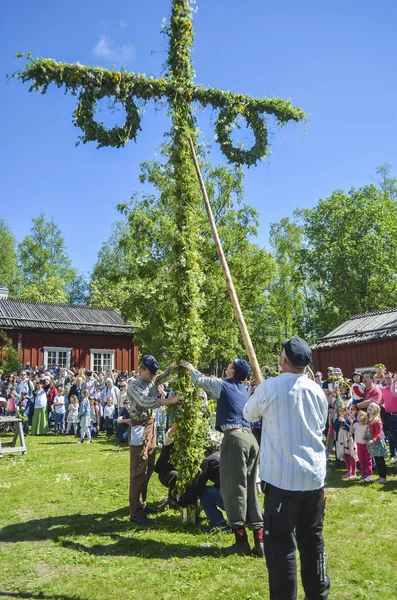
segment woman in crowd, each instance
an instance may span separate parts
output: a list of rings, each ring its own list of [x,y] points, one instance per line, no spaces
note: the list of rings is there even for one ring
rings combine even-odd
[[[34,392],[34,411],[32,421],[32,428],[31,435],[43,435],[48,433],[49,429],[48,425],[47,402],[47,395],[44,386],[45,381],[42,378],[36,385]]]

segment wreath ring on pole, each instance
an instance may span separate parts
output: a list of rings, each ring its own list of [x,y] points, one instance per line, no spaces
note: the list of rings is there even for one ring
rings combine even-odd
[[[249,166],[253,165],[266,156],[268,148],[268,139],[264,115],[249,107],[225,106],[220,110],[215,128],[218,142],[223,153],[231,163],[245,164]],[[255,138],[255,142],[251,148],[246,150],[235,146],[231,137],[232,125],[239,115],[246,119],[247,126],[251,128]]]
[[[79,139],[84,143],[94,141],[98,142],[98,148],[109,146],[117,148],[123,147],[128,140],[136,139],[137,132],[141,129],[140,124],[141,118],[139,114],[137,106],[131,96],[126,96],[119,94],[114,94],[115,98],[122,103],[126,111],[126,120],[124,125],[111,128],[107,128],[103,123],[95,120],[95,112],[98,100],[108,95],[107,92],[98,88],[98,93],[82,91],[79,98],[79,103],[74,113],[74,124],[81,129],[84,133]]]

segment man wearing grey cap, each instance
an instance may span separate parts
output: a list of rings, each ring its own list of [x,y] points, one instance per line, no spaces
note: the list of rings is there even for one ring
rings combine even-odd
[[[297,600],[296,542],[300,553],[301,575],[306,598],[312,600],[325,600],[328,596],[330,584],[326,571],[324,544],[322,533],[324,509],[324,483],[326,471],[326,456],[322,436],[328,413],[328,404],[323,390],[305,374],[305,369],[311,360],[311,349],[305,341],[297,336],[283,341],[280,357],[281,375],[264,381],[257,387],[244,409],[244,417],[250,421],[255,421],[262,417],[262,426],[260,474],[265,495],[264,532],[264,546],[269,579],[270,600]]]
[[[129,497],[130,505],[130,521],[135,524],[147,526],[153,523],[147,515],[149,510],[146,504],[146,499],[148,484],[154,469],[156,445],[156,429],[154,415],[155,409],[162,405],[170,405],[178,402],[180,398],[171,394],[166,398],[158,399],[157,394],[157,387],[169,378],[172,365],[159,375],[156,375],[159,368],[157,360],[152,355],[146,355],[141,359],[139,374],[136,378],[131,378],[128,385],[127,394],[130,401],[130,406],[126,405],[130,416],[131,425],[130,434],[130,493]]]
[[[217,400],[216,419],[216,429],[224,434],[221,448],[220,461],[220,490],[229,522],[235,536],[235,543],[222,549],[224,555],[238,554],[251,555],[251,550],[245,528],[245,523],[253,531],[254,539],[254,547],[252,551],[257,556],[264,557],[263,538],[263,520],[257,495],[256,479],[259,454],[259,447],[248,422],[244,419],[243,410],[248,398],[247,390],[243,383],[248,376],[250,369],[250,364],[246,360],[236,358],[226,369],[226,379],[205,377],[188,362],[182,359],[181,364],[189,371],[193,382],[204,390],[213,398]]]

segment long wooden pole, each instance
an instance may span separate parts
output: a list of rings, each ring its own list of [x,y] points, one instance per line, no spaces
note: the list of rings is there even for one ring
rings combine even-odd
[[[227,261],[225,257],[220,239],[217,230],[211,206],[208,197],[204,180],[203,179],[192,139],[189,138],[190,147],[200,185],[204,200],[206,210],[217,251],[227,283],[228,290],[236,317],[243,339],[244,343],[255,378],[257,385],[263,380],[263,378],[257,358],[245,321],[236,292]]]

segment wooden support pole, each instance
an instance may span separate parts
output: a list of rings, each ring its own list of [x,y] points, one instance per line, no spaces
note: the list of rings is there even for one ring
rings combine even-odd
[[[217,230],[215,221],[198,161],[193,142],[189,137],[190,147],[200,185],[204,200],[206,210],[210,224],[211,230],[218,254],[226,280],[228,290],[236,317],[243,339],[244,343],[255,378],[257,385],[263,380],[263,378],[251,339],[244,319],[234,285]]]

